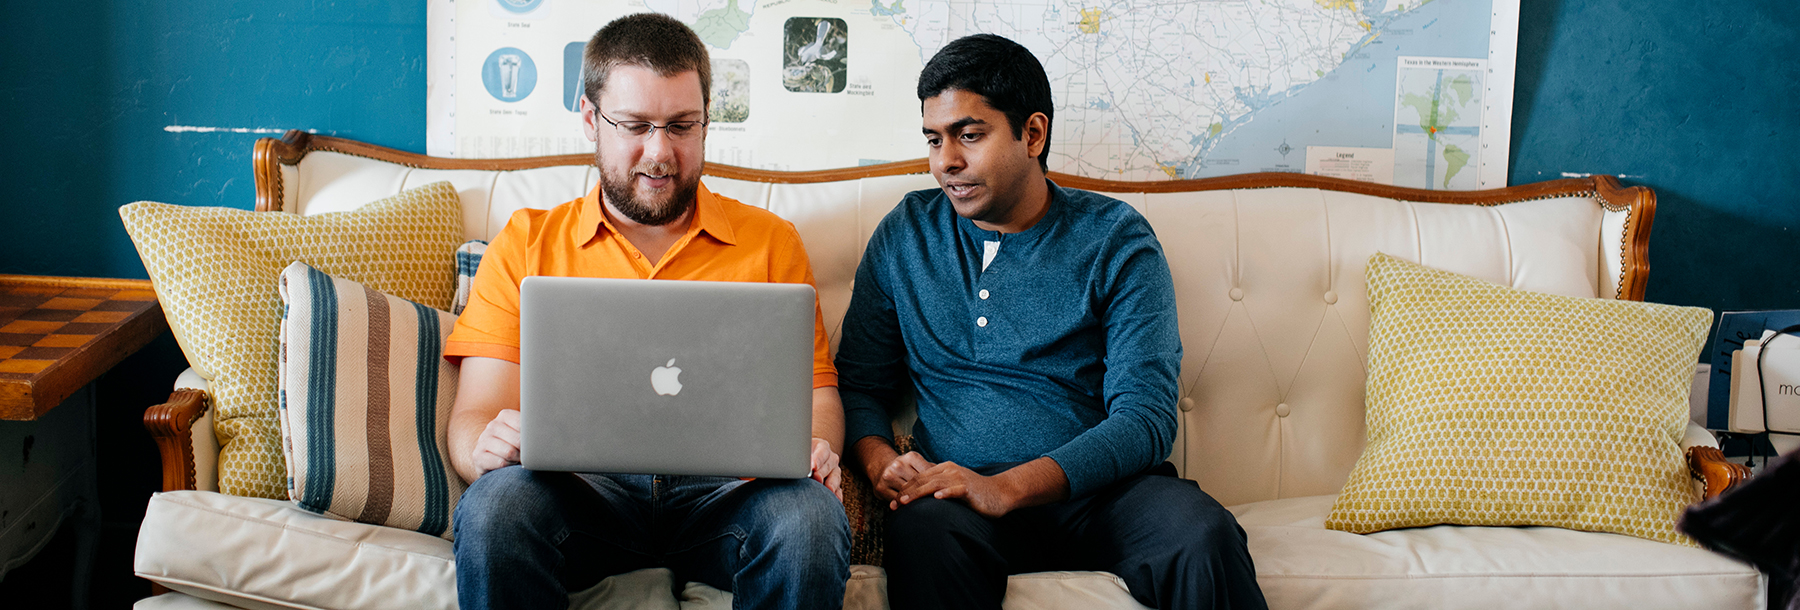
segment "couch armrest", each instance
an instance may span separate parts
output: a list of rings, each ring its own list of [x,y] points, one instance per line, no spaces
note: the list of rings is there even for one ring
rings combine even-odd
[[[144,424],[157,444],[163,468],[163,491],[200,489],[201,477],[211,487],[216,486],[216,474],[211,467],[217,455],[196,456],[196,444],[205,445],[210,442],[216,455],[216,441],[213,436],[207,410],[208,397],[204,389],[192,386],[206,384],[190,369],[179,378],[167,402],[150,407],[144,413]],[[197,465],[196,457],[204,457],[206,472],[201,473]],[[203,437],[197,444],[195,436]]]
[[[195,433],[191,435],[191,448],[194,461],[196,489],[202,491],[217,491],[217,460],[220,448],[214,428],[215,411],[209,407],[203,410],[199,418],[193,421],[190,427]],[[174,385],[174,390],[193,389],[206,393],[210,399],[210,383],[191,367],[179,375]]]
[[[1719,449],[1716,440],[1711,433],[1690,421],[1681,444],[1692,476],[1705,484],[1702,500],[1711,499],[1749,479],[1752,473],[1748,467],[1728,461]]]

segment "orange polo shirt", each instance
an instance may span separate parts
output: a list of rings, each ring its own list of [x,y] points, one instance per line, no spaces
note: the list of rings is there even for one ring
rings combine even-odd
[[[454,363],[469,355],[519,362],[520,283],[524,277],[542,276],[795,283],[815,284],[808,257],[794,225],[767,211],[715,194],[701,184],[690,228],[654,266],[637,248],[615,230],[601,210],[598,186],[581,198],[547,210],[525,209],[515,212],[504,229],[491,242],[473,281],[471,297],[445,344],[444,356]],[[838,378],[828,353],[829,345],[815,298],[814,387],[835,387]]]

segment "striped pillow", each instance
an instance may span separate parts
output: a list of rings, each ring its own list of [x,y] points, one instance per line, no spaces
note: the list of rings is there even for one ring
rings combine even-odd
[[[369,289],[358,283],[332,277],[298,261],[281,272],[279,291],[285,305],[281,330],[280,393],[280,421],[288,467],[288,496],[303,508],[360,522],[401,528],[451,538],[451,515],[465,484],[449,465],[446,435],[457,386],[458,369],[441,358],[442,343],[456,321],[451,314]]]
[[[472,283],[489,242],[481,240],[471,240],[461,245],[455,252],[457,274],[456,281],[456,288],[453,300],[452,313],[459,315],[467,305],[472,292]]]

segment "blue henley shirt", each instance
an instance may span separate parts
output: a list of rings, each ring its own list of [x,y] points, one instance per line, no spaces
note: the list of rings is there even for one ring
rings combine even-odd
[[[1042,220],[1016,235],[985,231],[957,215],[940,188],[909,193],[875,230],[859,266],[836,360],[849,442],[876,435],[891,440],[890,414],[910,391],[916,398],[918,417],[913,433],[925,458],[974,467],[1052,457],[1065,473],[1073,499],[1167,459],[1175,436],[1181,348],[1172,280],[1162,248],[1147,221],[1127,203],[1093,193],[1051,185],[1052,201]],[[982,270],[982,241],[1001,241],[997,257]]]

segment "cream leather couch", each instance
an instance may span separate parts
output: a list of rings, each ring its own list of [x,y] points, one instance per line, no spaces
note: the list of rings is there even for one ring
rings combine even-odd
[[[1288,174],[1265,174],[1188,182],[1112,183],[1057,175],[1059,184],[1108,192],[1143,211],[1159,234],[1175,278],[1184,348],[1179,435],[1171,462],[1234,512],[1247,533],[1259,580],[1272,608],[1762,608],[1765,584],[1754,569],[1703,550],[1616,535],[1543,528],[1432,527],[1361,536],[1326,529],[1323,520],[1364,445],[1363,367],[1370,317],[1364,286],[1364,263],[1375,250],[1524,289],[1597,298],[1642,298],[1647,269],[1645,250],[1655,197],[1644,188],[1621,189],[1610,177],[1550,182],[1476,194],[1417,191]],[[179,592],[142,600],[138,608],[237,606],[249,608],[454,608],[452,545],[438,537],[317,517],[286,502],[229,497],[212,492],[215,444],[203,409],[205,382],[189,371],[169,404],[154,407],[145,418],[162,444],[168,490],[151,499],[137,546],[135,573]],[[467,238],[491,238],[517,208],[552,206],[586,193],[597,175],[587,155],[500,161],[432,159],[343,140],[295,133],[258,143],[258,209],[307,215],[347,209],[430,181],[449,180],[461,191]],[[879,220],[907,191],[936,187],[921,161],[868,168],[795,174],[710,166],[709,188],[788,218],[798,227],[810,254],[834,347],[862,246]],[[1119,578],[1092,572],[1018,575],[1009,582],[1008,608],[1137,608]],[[726,608],[730,596],[695,583],[674,598],[666,571],[649,570],[613,578],[575,597],[576,607]],[[846,607],[886,608],[882,569],[860,564],[854,568]],[[1711,446],[1713,437],[1691,425],[1686,446]],[[1714,474],[1714,493],[1729,481]]]

